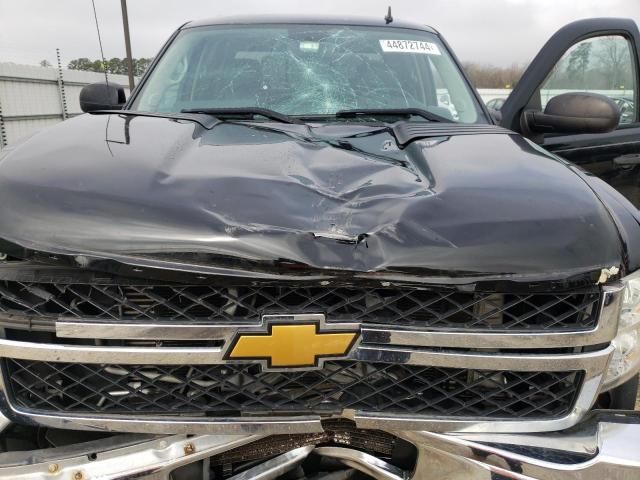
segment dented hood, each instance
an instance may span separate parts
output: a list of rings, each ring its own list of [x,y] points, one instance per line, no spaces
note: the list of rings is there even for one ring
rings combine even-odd
[[[618,233],[605,207],[571,167],[514,134],[441,135],[416,141],[400,150],[389,128],[338,124],[318,126],[226,122],[207,127],[192,121],[112,115],[84,115],[43,131],[0,159],[0,238],[33,250],[101,258],[133,257],[158,258],[202,265],[277,265],[362,272],[383,271],[439,272],[446,275],[535,274],[590,271],[621,263],[621,246]]]

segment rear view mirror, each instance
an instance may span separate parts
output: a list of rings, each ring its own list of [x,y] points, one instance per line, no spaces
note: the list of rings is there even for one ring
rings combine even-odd
[[[554,97],[547,103],[544,113],[531,110],[524,112],[523,127],[530,132],[539,133],[605,133],[615,130],[618,126],[620,118],[620,110],[616,103],[606,96],[590,93],[565,93]]]
[[[109,82],[111,83],[95,83],[83,87],[80,93],[80,106],[83,112],[90,112],[98,110],[103,110],[122,109],[126,101],[126,96],[124,87],[118,84]]]

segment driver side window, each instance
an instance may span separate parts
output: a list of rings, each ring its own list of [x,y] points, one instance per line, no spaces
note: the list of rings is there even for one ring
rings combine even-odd
[[[540,92],[541,106],[543,110],[550,99],[563,93],[574,92],[585,92],[602,94],[614,100],[621,110],[620,124],[629,124],[637,121],[637,91],[634,55],[630,42],[621,35],[610,35],[590,38],[577,43],[569,49],[555,66],[541,87]]]

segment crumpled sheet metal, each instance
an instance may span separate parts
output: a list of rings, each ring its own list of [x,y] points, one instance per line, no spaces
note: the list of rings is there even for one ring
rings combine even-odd
[[[292,263],[310,270],[337,270],[349,272],[437,272],[447,275],[528,275],[593,271],[620,264],[624,255],[618,232],[607,210],[585,182],[563,162],[539,150],[517,135],[448,135],[413,142],[404,149],[398,148],[390,129],[370,126],[334,125],[309,128],[303,125],[220,123],[208,129],[194,122],[116,115],[83,115],[41,132],[0,160],[0,238],[33,250],[101,258],[140,256],[212,266],[220,262]]]

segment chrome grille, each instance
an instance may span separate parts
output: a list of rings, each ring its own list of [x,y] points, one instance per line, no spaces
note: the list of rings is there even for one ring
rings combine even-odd
[[[346,409],[393,414],[410,414],[416,416],[548,419],[564,416],[571,411],[583,376],[580,371],[528,372],[482,370],[352,361],[327,361],[321,370],[289,372],[262,372],[259,366],[230,364],[186,366],[158,365],[79,364],[10,359],[5,359],[5,368],[12,404],[32,411],[105,414],[146,414],[201,415],[224,417],[278,414],[339,414]]]
[[[258,320],[263,314],[310,313],[324,313],[329,320],[344,320],[403,326],[452,329],[523,331],[587,330],[596,327],[600,294],[597,290],[577,293],[519,293],[463,292],[452,289],[423,288],[414,286],[379,288],[348,286],[323,287],[292,285],[257,285],[225,286],[203,285],[111,285],[63,283],[28,283],[12,281],[0,281],[0,313],[0,326],[12,328],[54,329],[53,319],[60,316],[66,317],[108,320],[143,320],[215,321]],[[17,314],[30,319],[29,323],[11,315]]]

